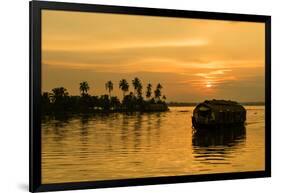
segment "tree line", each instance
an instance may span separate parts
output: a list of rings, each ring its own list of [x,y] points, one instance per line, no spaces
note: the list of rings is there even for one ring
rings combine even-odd
[[[105,83],[105,88],[108,93],[100,96],[92,96],[87,92],[90,90],[90,86],[88,82],[84,81],[79,84],[80,95],[76,96],[72,96],[68,93],[67,89],[63,87],[59,87],[53,88],[51,92],[43,92],[41,97],[42,111],[44,113],[52,113],[69,111],[72,112],[89,112],[130,111],[165,111],[169,109],[165,101],[166,100],[166,96],[162,94],[163,86],[159,83],[156,85],[155,90],[152,90],[152,84],[148,83],[146,87],[145,96],[143,98],[143,86],[140,79],[136,77],[132,81],[133,92],[129,92],[130,85],[126,79],[122,79],[119,83],[119,88],[123,93],[123,97],[122,101],[116,96],[112,96],[112,92],[114,88],[114,83],[110,80]]]

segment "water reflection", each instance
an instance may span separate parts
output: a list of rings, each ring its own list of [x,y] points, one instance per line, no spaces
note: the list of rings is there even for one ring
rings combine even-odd
[[[88,140],[88,129],[89,121],[91,117],[91,116],[86,114],[82,114],[80,117],[80,129],[79,133],[80,139],[82,145],[80,149],[80,152],[87,152],[88,146],[87,148]],[[81,159],[85,158],[87,158],[83,155],[80,156]]]
[[[127,113],[125,114],[121,114],[120,116],[122,121],[121,122],[120,129],[121,127],[121,133],[120,138],[123,145],[122,147],[124,152],[125,151],[132,150],[133,148],[133,152],[137,152],[141,151],[142,148],[151,148],[151,144],[159,142],[160,134],[161,127],[162,117],[159,113]]]
[[[264,123],[263,108],[257,108],[248,114],[246,128],[230,128],[226,130],[198,131],[192,131],[191,115],[193,107],[171,107],[169,112],[157,113],[117,113],[93,115],[81,114],[42,117],[42,175],[43,183],[88,181],[97,180],[162,176],[189,175],[203,173],[228,172],[256,170],[261,170],[264,166]]]
[[[244,126],[238,127],[232,127],[216,129],[201,129],[193,130],[192,141],[194,158],[197,161],[208,164],[228,164],[229,160],[228,159],[232,157],[231,153],[236,149],[242,147],[246,139],[246,130]]]

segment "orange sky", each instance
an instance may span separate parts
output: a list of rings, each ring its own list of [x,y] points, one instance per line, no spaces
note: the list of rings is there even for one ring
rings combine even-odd
[[[118,88],[119,79],[125,78],[130,83],[135,76],[140,78],[145,88],[148,81],[154,85],[159,82],[164,86],[163,91],[168,101],[189,102],[195,102],[207,99],[230,99],[242,102],[249,101],[264,101],[264,68],[265,54],[264,23],[240,22],[195,19],[190,19],[159,17],[77,12],[55,11],[43,10],[42,15],[42,91],[51,91],[53,87],[63,86],[67,88],[70,94],[75,95],[79,94],[79,82],[88,81],[90,85],[90,94],[97,95],[106,93],[105,82],[111,79],[114,84],[113,94],[121,97],[122,93]]]

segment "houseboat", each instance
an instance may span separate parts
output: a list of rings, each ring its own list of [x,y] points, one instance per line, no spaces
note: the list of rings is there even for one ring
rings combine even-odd
[[[207,100],[202,103],[198,104],[193,111],[192,122],[193,126],[195,129],[214,128],[220,128],[232,126],[243,126],[246,120],[246,110],[243,106],[238,103],[234,101],[226,100],[217,100],[213,99],[215,100]]]

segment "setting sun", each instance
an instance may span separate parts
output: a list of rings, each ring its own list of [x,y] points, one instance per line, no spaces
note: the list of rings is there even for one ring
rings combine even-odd
[[[206,86],[207,88],[211,88],[212,87],[211,83],[207,83]]]

